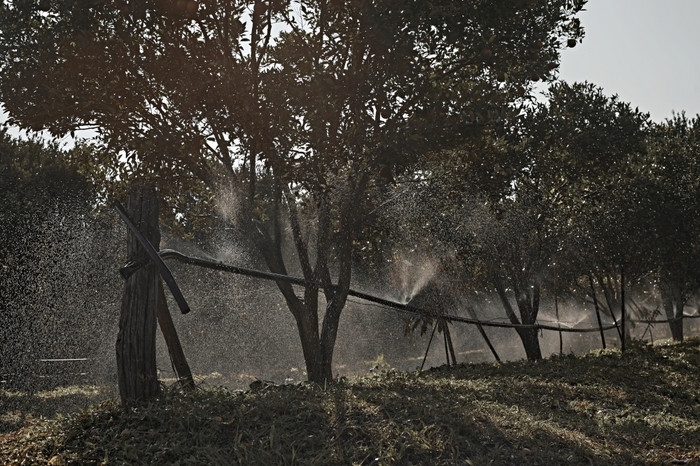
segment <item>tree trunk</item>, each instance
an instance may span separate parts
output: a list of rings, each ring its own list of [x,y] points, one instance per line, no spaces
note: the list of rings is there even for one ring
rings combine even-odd
[[[518,328],[517,331],[525,350],[527,359],[532,361],[543,359],[539,342],[538,331],[536,328]]]
[[[523,344],[526,354],[528,360],[541,360],[542,356],[537,328],[532,328],[523,327],[516,329]],[[536,290],[534,303],[530,301],[529,296],[524,300],[518,300],[518,305],[522,323],[528,325],[535,325],[539,304],[539,296],[538,285],[536,285]]]
[[[684,337],[683,326],[683,310],[685,303],[682,292],[679,287],[670,283],[662,287],[662,295],[663,305],[667,319],[669,322],[672,338],[675,341],[683,341]]]
[[[323,380],[323,369],[322,364],[323,358],[316,314],[317,310],[309,308],[309,306],[299,300],[295,303],[288,302],[288,306],[296,320],[298,333],[300,338],[306,369],[308,381],[318,382]]]
[[[332,380],[332,361],[341,313],[345,305],[350,287],[352,262],[352,242],[361,217],[357,210],[369,178],[366,173],[361,175],[349,196],[341,201],[338,230],[345,234],[336,240],[338,276],[337,283],[333,286],[328,262],[329,253],[333,246],[331,239],[332,226],[330,202],[326,194],[319,195],[319,209],[316,230],[316,259],[313,266],[309,249],[309,237],[304,237],[295,200],[281,185],[276,186],[275,200],[266,226],[261,223],[257,224],[255,240],[271,272],[287,275],[282,249],[282,238],[280,220],[281,200],[286,200],[294,244],[304,278],[310,283],[305,286],[303,297],[299,297],[289,283],[278,281],[277,285],[295,319],[302,346],[307,372],[308,381],[324,385]],[[321,283],[327,303],[321,326],[319,316],[319,297],[320,287],[315,283]]]
[[[147,400],[156,396],[160,388],[157,378],[155,348],[156,321],[159,297],[159,275],[155,265],[150,262],[145,266],[139,269],[126,279],[125,288],[122,301],[119,329],[116,345],[116,353],[119,389],[121,400],[124,405],[137,401]],[[160,237],[158,222],[158,202],[153,187],[139,186],[132,189],[127,198],[127,213],[137,227],[155,248],[159,249]],[[127,260],[139,260],[147,254],[133,234],[127,233]]]
[[[288,306],[295,318],[304,356],[308,381],[324,386],[333,379],[332,372],[332,365],[334,349],[340,317],[344,302],[340,305],[332,301],[327,306],[321,332],[319,333],[317,314],[317,300],[311,300],[310,304],[306,303],[298,299],[287,299]]]
[[[518,306],[522,321],[518,319],[508,298],[506,290],[502,280],[498,274],[494,273],[493,279],[497,292],[509,319],[514,325],[529,324],[534,324],[537,313],[534,305],[539,306],[539,285],[537,285],[536,293],[532,296],[533,302],[528,303],[523,300],[518,300]],[[516,327],[516,331],[521,340],[528,360],[541,360],[542,356],[539,342],[537,329],[533,328]],[[528,302],[530,295],[528,294]]]

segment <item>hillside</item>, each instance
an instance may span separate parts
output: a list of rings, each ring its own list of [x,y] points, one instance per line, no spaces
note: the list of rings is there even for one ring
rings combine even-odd
[[[537,363],[519,362],[500,365],[484,364],[434,370],[419,375],[394,371],[343,381],[325,388],[303,384],[279,386],[258,382],[249,391],[237,392],[211,387],[186,396],[171,389],[158,402],[122,411],[114,400],[63,418],[35,422],[20,430],[0,435],[0,457],[8,464],[217,464],[589,464],[700,464],[700,339],[695,339],[679,344],[666,343],[652,347],[636,345],[625,355],[616,350],[598,351],[579,356],[559,357]]]

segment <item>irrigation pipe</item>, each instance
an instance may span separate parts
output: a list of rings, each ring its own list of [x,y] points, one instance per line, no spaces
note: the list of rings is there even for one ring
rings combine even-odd
[[[458,322],[467,324],[501,328],[527,328],[541,330],[561,331],[575,333],[584,333],[599,332],[600,328],[569,328],[557,326],[538,324],[517,324],[501,322],[483,321],[476,319],[440,313],[402,304],[350,289],[348,295],[368,301],[406,313],[436,318],[442,318],[452,322]],[[296,277],[240,267],[221,262],[191,257],[172,249],[163,249],[158,254],[163,259],[174,259],[187,264],[272,281],[281,281],[302,286],[311,286],[319,288],[328,288],[329,286]],[[138,264],[130,264],[129,270],[122,269],[122,275],[128,276],[128,273],[132,273],[138,268]],[[610,330],[616,328],[613,324],[601,328],[605,330]]]

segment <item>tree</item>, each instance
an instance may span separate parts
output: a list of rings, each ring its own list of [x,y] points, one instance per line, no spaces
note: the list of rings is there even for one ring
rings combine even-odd
[[[547,276],[547,268],[558,244],[551,228],[550,199],[541,195],[536,181],[528,178],[520,165],[525,159],[517,149],[511,146],[496,132],[492,132],[476,143],[460,149],[461,154],[435,168],[428,181],[429,189],[420,190],[421,205],[427,205],[420,217],[420,222],[431,226],[433,235],[442,245],[442,249],[451,250],[456,260],[451,265],[456,274],[469,283],[462,284],[463,289],[473,288],[496,293],[508,319],[515,327],[528,359],[542,359],[537,331],[534,327],[539,312],[541,291]]]
[[[539,106],[521,132],[533,157],[533,162],[528,170],[540,186],[540,192],[551,201],[551,227],[559,239],[557,258],[558,270],[571,271],[563,278],[572,283],[587,275],[596,277],[612,315],[621,307],[620,294],[622,285],[619,280],[623,267],[628,279],[642,276],[647,269],[643,261],[645,254],[637,245],[645,244],[642,224],[649,220],[635,207],[644,197],[637,188],[639,179],[636,170],[646,153],[646,137],[649,123],[648,116],[614,96],[610,97],[604,94],[602,89],[590,83],[559,83],[549,89],[549,104]]]
[[[432,166],[430,190],[422,191],[423,202],[433,205],[422,213],[430,218],[425,224],[441,226],[435,234],[456,250],[465,270],[471,270],[475,285],[495,291],[509,321],[514,324],[529,359],[541,359],[537,330],[530,327],[536,323],[544,293],[567,286],[572,288],[589,273],[595,274],[604,288],[610,311],[619,310],[619,266],[626,265],[631,275],[644,273],[648,265],[640,260],[649,255],[634,246],[642,243],[642,224],[650,219],[634,207],[645,197],[637,187],[638,178],[631,168],[639,165],[645,153],[647,117],[616,98],[606,96],[600,88],[588,83],[569,84],[559,82],[550,87],[547,101],[528,107],[521,118],[484,136],[479,145],[464,146],[449,162],[440,161]]]
[[[553,90],[549,107],[532,133],[533,139],[541,141],[542,149],[549,152],[554,161],[544,177],[562,184],[560,204],[567,209],[559,212],[557,225],[567,227],[564,263],[575,273],[569,279],[589,275],[595,278],[611,316],[622,307],[621,287],[656,282],[674,339],[682,339],[682,314],[685,301],[698,286],[694,265],[697,237],[694,226],[698,195],[696,121],[681,115],[661,124],[651,124],[647,115],[619,100],[616,96],[608,97],[596,86],[585,84],[562,84]],[[626,277],[625,284],[621,282],[622,269]]]
[[[0,249],[4,264],[11,264],[15,259],[14,254],[23,250],[32,239],[39,227],[36,221],[62,201],[75,202],[87,205],[93,198],[92,186],[70,163],[72,155],[53,143],[46,144],[39,140],[25,141],[13,138],[4,130],[0,130],[0,203],[3,207],[0,213]]]
[[[471,137],[488,119],[525,94],[532,81],[552,74],[557,66],[561,47],[583,36],[576,15],[585,2],[566,0],[497,2],[424,1],[208,1],[180,11],[163,2],[110,4],[80,0],[55,3],[4,2],[0,27],[0,96],[13,122],[32,129],[46,128],[58,136],[84,126],[96,126],[103,149],[96,164],[119,167],[121,179],[146,178],[156,183],[167,197],[196,187],[213,194],[221,186],[234,187],[241,199],[240,217],[272,272],[287,273],[282,214],[286,214],[299,268],[309,283],[300,297],[288,283],[277,283],[297,323],[310,380],[321,383],[332,378],[332,356],[339,320],[350,284],[353,249],[370,192],[395,173],[414,167],[420,154],[447,149]],[[324,286],[325,312],[320,315],[319,283]]]
[[[653,126],[649,143],[650,151],[642,174],[647,182],[650,203],[646,206],[653,219],[648,232],[651,244],[650,252],[655,262],[655,274],[659,283],[663,308],[669,323],[673,340],[683,341],[683,309],[688,299],[700,286],[700,277],[697,266],[700,249],[700,238],[698,234],[698,217],[700,194],[700,136],[699,127],[700,117],[688,118],[683,114],[676,114],[669,120]]]

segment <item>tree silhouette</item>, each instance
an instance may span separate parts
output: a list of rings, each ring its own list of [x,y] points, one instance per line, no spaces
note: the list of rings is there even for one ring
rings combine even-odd
[[[524,98],[533,81],[554,77],[561,49],[583,36],[576,15],[586,2],[566,0],[490,2],[369,0],[349,2],[327,0],[279,1],[208,0],[197,4],[162,2],[43,1],[39,4],[22,0],[3,3],[0,22],[0,95],[13,123],[62,135],[83,127],[96,127],[100,145],[93,166],[116,166],[120,180],[147,180],[156,183],[165,197],[197,191],[202,202],[223,185],[240,195],[239,216],[272,272],[287,273],[283,229],[289,224],[300,270],[307,280],[323,284],[323,298],[317,285],[306,286],[301,296],[288,284],[277,283],[297,323],[310,380],[321,383],[332,378],[332,354],[351,279],[353,247],[374,187],[404,170],[414,170],[421,154],[442,151],[462,144],[494,120],[513,117],[513,103]]]

